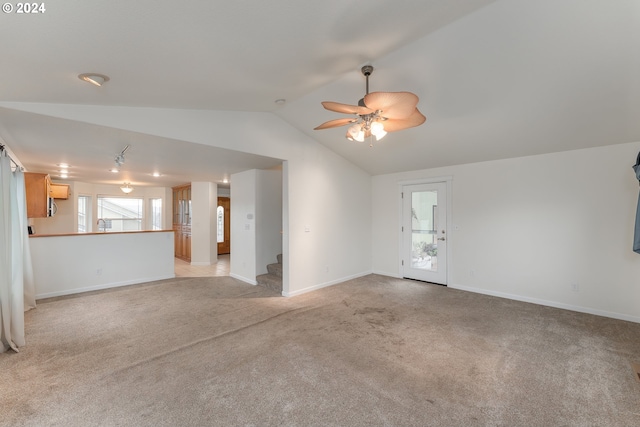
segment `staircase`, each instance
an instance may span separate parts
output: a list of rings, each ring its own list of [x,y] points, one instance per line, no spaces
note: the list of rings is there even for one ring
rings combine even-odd
[[[258,275],[256,278],[257,284],[282,294],[282,253],[277,256],[277,263],[267,265],[268,274]]]

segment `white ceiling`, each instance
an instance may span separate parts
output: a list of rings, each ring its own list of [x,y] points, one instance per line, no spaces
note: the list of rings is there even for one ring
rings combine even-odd
[[[114,157],[127,143],[135,148],[127,152],[127,161],[137,166],[126,179],[141,185],[174,185],[195,180],[219,181],[226,175],[245,169],[274,167],[278,160],[12,110],[14,102],[154,107],[271,112],[370,173],[379,174],[636,141],[640,141],[640,2],[636,0],[400,0],[325,0],[321,2],[290,0],[182,1],[151,0],[127,1],[62,0],[45,4],[45,13],[26,15],[3,13],[0,17],[0,108],[0,136],[29,170],[53,173],[52,164],[65,161],[75,166],[75,179],[87,182],[122,182],[126,177],[109,177],[101,159]],[[312,131],[319,123],[342,116],[322,109],[321,100],[355,104],[365,93],[361,65],[374,64],[375,70],[370,79],[370,91],[411,91],[420,97],[419,108],[428,118],[421,127],[392,133],[374,147],[345,141],[345,128]],[[78,73],[95,72],[109,75],[111,80],[99,89],[77,79]],[[159,169],[165,175],[155,182],[148,172]],[[279,97],[288,100],[284,106],[274,104]]]

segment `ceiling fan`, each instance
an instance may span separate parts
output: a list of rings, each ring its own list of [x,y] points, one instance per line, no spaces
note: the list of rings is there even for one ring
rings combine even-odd
[[[389,132],[397,131],[420,125],[426,121],[426,117],[417,109],[418,98],[415,94],[408,92],[375,92],[369,93],[369,78],[374,68],[370,65],[364,65],[361,70],[366,79],[366,95],[358,101],[358,105],[351,105],[334,102],[322,102],[323,107],[330,111],[347,114],[355,114],[357,117],[330,120],[313,129],[318,130],[343,126],[351,124],[347,131],[346,138],[351,141],[363,142],[368,136],[370,140],[370,146],[372,146],[372,135],[377,141],[381,139]]]

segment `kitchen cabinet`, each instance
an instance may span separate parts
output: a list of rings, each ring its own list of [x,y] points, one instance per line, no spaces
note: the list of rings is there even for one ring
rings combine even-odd
[[[48,174],[38,173],[32,173],[24,172],[27,207],[27,218],[43,218],[53,215],[52,209],[53,203],[51,199],[51,181]]]
[[[174,246],[175,256],[176,257],[190,262],[191,258],[191,184],[177,187],[173,187],[173,227],[175,238]]]
[[[67,184],[59,184],[51,183],[50,186],[51,190],[50,193],[50,197],[54,198],[55,199],[68,199],[70,194],[69,185]]]

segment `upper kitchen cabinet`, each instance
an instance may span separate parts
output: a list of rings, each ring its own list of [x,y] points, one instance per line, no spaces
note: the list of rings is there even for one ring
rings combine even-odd
[[[27,208],[27,218],[42,218],[52,216],[55,214],[56,207],[53,199],[68,199],[70,194],[70,188],[68,184],[58,184],[52,183],[48,174],[40,173],[33,173],[25,172],[25,181]]]
[[[50,193],[51,193],[51,182],[48,174],[38,173],[31,173],[25,172],[24,176],[25,178],[26,197],[27,207],[27,218],[41,218],[51,216],[52,214],[51,210],[52,204]]]
[[[67,184],[61,184],[51,183],[50,186],[50,197],[54,198],[55,199],[65,199],[65,200],[69,198],[70,192],[69,185]]]

